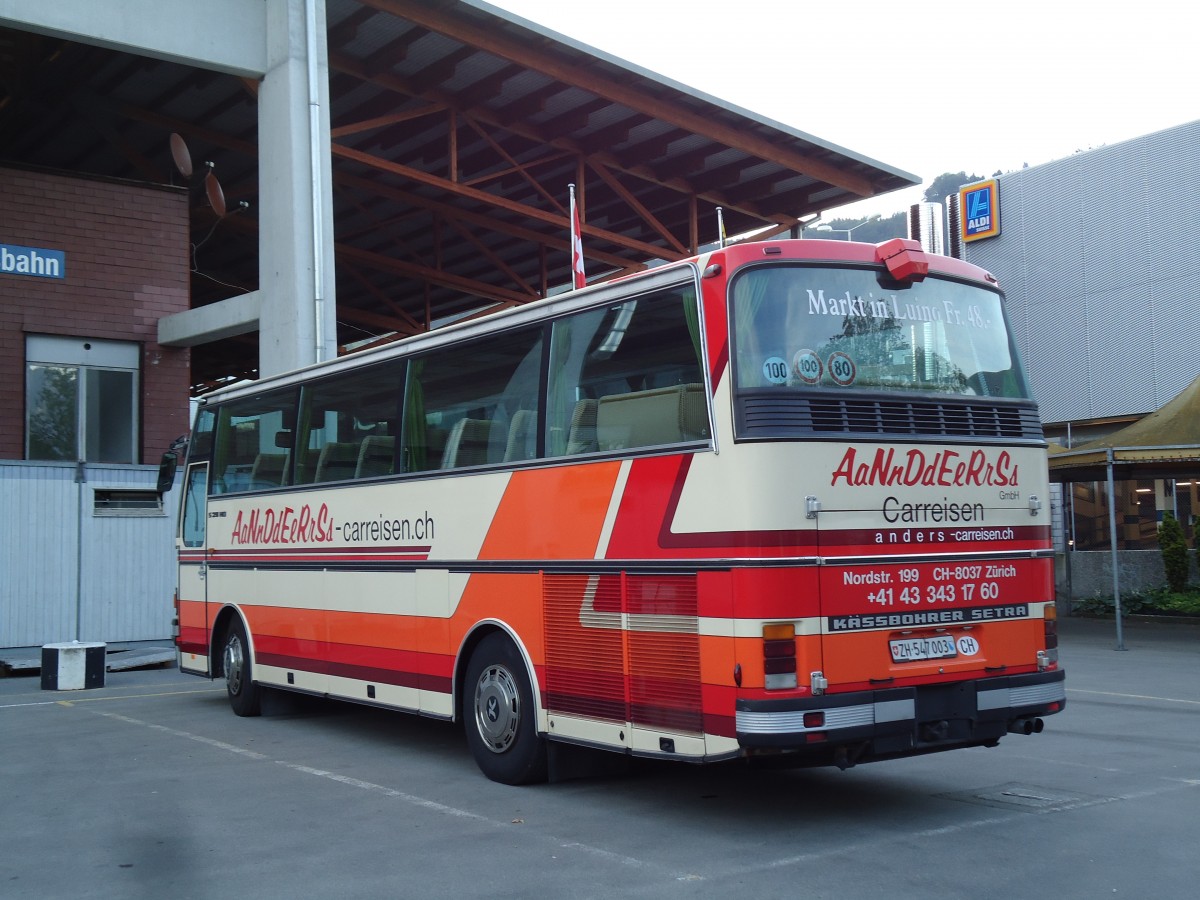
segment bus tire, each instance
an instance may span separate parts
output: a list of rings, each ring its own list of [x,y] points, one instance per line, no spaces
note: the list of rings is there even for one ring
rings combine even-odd
[[[544,739],[537,734],[533,693],[524,662],[513,642],[504,634],[498,632],[486,636],[473,652],[468,665],[462,699],[463,718],[469,746],[478,766],[489,779],[503,784],[516,785],[545,781],[547,776],[547,753]]]
[[[235,615],[226,633],[223,650],[223,669],[226,681],[227,694],[233,711],[236,715],[244,717],[258,716],[261,712],[261,688],[253,680],[253,669],[250,657],[249,646],[245,627],[240,618]]]

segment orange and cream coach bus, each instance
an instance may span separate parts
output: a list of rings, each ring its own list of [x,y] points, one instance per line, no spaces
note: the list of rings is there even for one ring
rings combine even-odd
[[[704,255],[208,396],[199,407],[186,462],[179,533],[178,646],[181,670],[225,681],[234,712],[254,716],[267,687],[297,691],[463,721],[474,758],[490,779],[517,784],[546,777],[548,749],[560,742],[695,762],[759,756],[839,766],[961,747],[994,745],[1006,732],[1032,733],[1065,704],[1064,673],[1058,666],[1044,438],[992,276],[960,261],[927,255],[911,240],[868,245],[818,239],[731,245]]]

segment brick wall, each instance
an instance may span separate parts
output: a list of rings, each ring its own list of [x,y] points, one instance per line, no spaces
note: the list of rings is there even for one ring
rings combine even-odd
[[[141,348],[141,462],[155,463],[172,440],[188,430],[189,350],[157,345],[157,319],[189,307],[189,253],[188,198],[181,189],[0,167],[0,243],[62,251],[67,255],[65,280],[0,273],[0,459],[23,459],[25,435],[25,339],[28,333],[137,342]]]

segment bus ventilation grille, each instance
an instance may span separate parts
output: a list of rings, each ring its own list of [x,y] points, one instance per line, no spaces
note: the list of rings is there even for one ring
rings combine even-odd
[[[977,438],[1043,440],[1043,430],[1034,404],[1006,405],[984,402],[956,401],[920,402],[886,399],[784,396],[774,394],[765,396],[745,396],[740,401],[740,437],[748,439],[836,434],[948,436]]]
[[[544,575],[543,588],[545,619],[544,702],[550,713],[573,714],[644,727],[695,733],[703,732],[697,580],[695,575],[644,575],[607,573],[592,575]]]

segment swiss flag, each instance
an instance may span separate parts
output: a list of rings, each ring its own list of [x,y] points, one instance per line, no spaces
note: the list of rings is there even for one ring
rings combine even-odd
[[[586,280],[581,235],[581,225],[579,211],[575,199],[574,185],[570,185],[570,199],[571,233],[570,237],[573,286],[576,289],[586,286]]]

